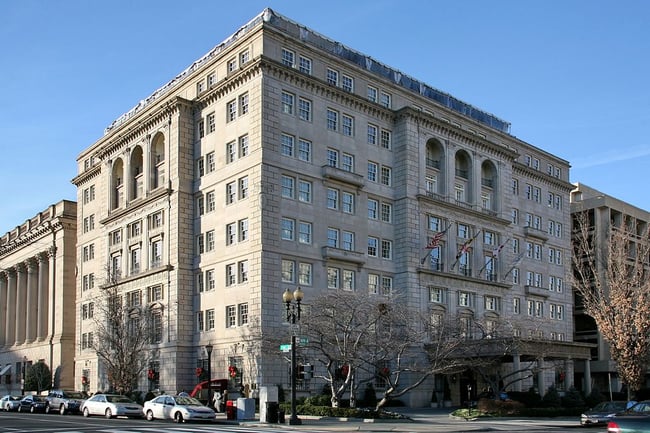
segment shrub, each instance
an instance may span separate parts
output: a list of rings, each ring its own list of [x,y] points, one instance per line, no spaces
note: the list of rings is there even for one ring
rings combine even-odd
[[[546,393],[542,399],[542,407],[555,408],[561,407],[561,399],[559,394],[557,390],[554,386],[548,388]]]
[[[585,405],[590,408],[591,408],[595,406],[599,403],[606,400],[605,399],[603,395],[602,395],[600,391],[597,387],[593,387],[590,394],[585,398]]]
[[[526,392],[507,392],[510,399],[523,403],[525,407],[529,408],[532,407],[539,407],[542,401],[541,396],[533,389],[535,388],[531,388]]]
[[[511,400],[504,401],[484,398],[480,398],[478,402],[477,407],[478,411],[484,414],[499,416],[517,415],[525,407],[523,403],[517,401]]]
[[[561,399],[561,403],[562,407],[569,408],[585,408],[585,402],[581,394],[575,387],[571,387],[565,394]]]
[[[365,407],[375,407],[377,403],[376,393],[375,389],[372,384],[373,383],[368,383],[365,388],[361,405]]]

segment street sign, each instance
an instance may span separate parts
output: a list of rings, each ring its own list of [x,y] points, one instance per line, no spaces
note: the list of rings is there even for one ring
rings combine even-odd
[[[308,338],[306,337],[300,337],[299,340],[298,344],[302,346],[304,346],[308,344]]]
[[[280,350],[283,352],[290,352],[291,350],[291,344],[283,344],[281,345],[280,346]]]

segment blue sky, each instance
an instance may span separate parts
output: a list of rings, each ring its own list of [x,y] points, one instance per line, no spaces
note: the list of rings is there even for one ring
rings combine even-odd
[[[0,236],[61,199],[76,200],[76,192],[70,181],[76,174],[76,156],[103,135],[104,128],[239,28],[266,7],[452,95],[510,122],[512,135],[571,162],[571,182],[581,182],[641,208],[650,211],[650,194],[646,193],[647,170],[650,166],[650,85],[650,2],[639,0],[608,1],[594,0],[444,0],[267,1],[247,0],[232,2],[196,0],[186,2],[163,0],[1,0],[0,5],[0,159]]]

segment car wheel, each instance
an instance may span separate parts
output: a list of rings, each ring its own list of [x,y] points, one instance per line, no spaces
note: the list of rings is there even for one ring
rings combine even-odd
[[[51,409],[49,404],[47,404],[45,408],[45,413],[48,414],[51,412]]]
[[[177,423],[182,423],[184,422],[183,415],[182,416],[181,412],[176,412],[176,414],[174,416],[174,421]]]
[[[84,407],[83,412],[84,417],[89,417],[90,415],[89,409],[85,408]]]
[[[35,412],[35,407],[33,406],[30,407],[30,412],[33,413]]]
[[[146,413],[146,418],[148,421],[152,421],[154,420],[154,416],[152,410],[148,410]]]
[[[61,404],[59,410],[59,414],[61,415],[65,415],[66,413],[65,405],[63,404]]]
[[[22,405],[19,405],[17,410],[18,412],[22,412]]]
[[[107,419],[111,419],[113,416],[110,408],[107,408],[105,412],[105,416]]]

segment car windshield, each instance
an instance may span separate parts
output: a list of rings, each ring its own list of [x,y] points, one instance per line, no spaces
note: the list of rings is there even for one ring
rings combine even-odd
[[[200,401],[194,398],[190,397],[176,397],[175,400],[177,405],[201,406],[203,406]]]
[[[19,401],[20,399],[20,397],[12,396],[9,397],[10,400]]]
[[[126,397],[125,396],[117,395],[109,395],[105,397],[108,402],[117,403],[132,403],[132,401]]]
[[[37,402],[35,401],[43,401],[44,399],[42,397],[38,396],[34,396],[32,397],[33,401]]]
[[[66,391],[64,395],[65,395],[66,398],[81,399],[85,398],[81,392],[73,391]]]

